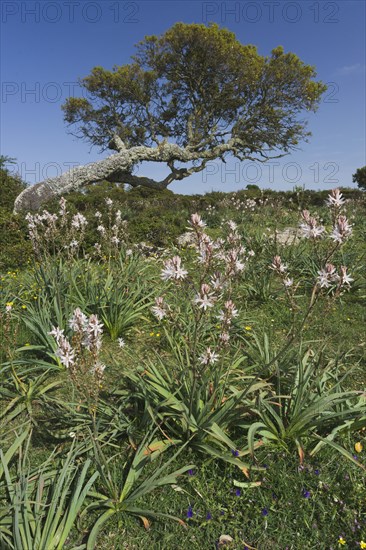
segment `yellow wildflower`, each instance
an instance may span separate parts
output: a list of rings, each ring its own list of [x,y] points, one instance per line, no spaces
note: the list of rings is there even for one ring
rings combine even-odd
[[[360,542],[360,548],[362,549],[366,549],[366,541],[365,543],[362,539]]]
[[[27,309],[27,306],[23,304],[21,307],[23,309]]]
[[[157,332],[156,337],[160,337],[160,333],[158,333]]]
[[[245,330],[248,331],[252,330],[252,327],[248,325],[249,326],[245,326]]]
[[[346,541],[341,535],[338,540],[338,544],[341,545],[345,545],[346,543]]]
[[[361,443],[362,442],[357,442],[354,447],[356,452],[360,454],[363,449],[363,447]]]
[[[150,332],[150,336],[154,336],[154,332]]]

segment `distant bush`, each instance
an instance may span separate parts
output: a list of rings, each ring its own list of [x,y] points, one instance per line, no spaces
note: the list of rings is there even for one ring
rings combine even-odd
[[[1,162],[0,167],[0,265],[0,269],[15,269],[25,265],[31,252],[31,247],[26,236],[26,223],[23,217],[13,215],[12,212],[15,198],[26,188],[26,184],[17,176],[11,175],[5,167],[4,162]]]
[[[205,217],[210,228],[219,228],[223,215],[233,217],[241,224],[241,213],[245,214],[244,219],[249,220],[249,214],[253,209],[262,208],[265,204],[280,208],[285,207],[292,210],[324,206],[329,191],[300,190],[288,191],[261,190],[258,186],[250,184],[244,189],[229,193],[214,191],[201,195],[185,195],[175,194],[169,190],[159,191],[141,187],[127,189],[122,185],[106,182],[101,182],[87,187],[80,191],[67,194],[67,208],[71,214],[78,212],[82,213],[88,221],[84,243],[87,253],[92,250],[99,237],[97,229],[98,221],[94,212],[99,211],[104,217],[108,217],[106,198],[112,199],[116,208],[121,210],[123,219],[128,220],[128,232],[131,243],[144,242],[149,245],[160,247],[166,247],[176,242],[176,238],[185,231],[188,219],[193,212],[199,212]],[[23,215],[13,216],[12,211],[15,198],[27,185],[17,177],[12,175],[2,166],[0,173],[1,188],[0,211],[0,229],[1,235],[0,270],[6,270],[24,266],[30,254],[31,248],[27,235],[27,227]],[[360,199],[364,194],[360,190],[348,188],[342,189],[345,199],[354,200]],[[60,207],[58,199],[54,199],[43,206],[51,213],[57,213]]]
[[[366,166],[363,167],[358,169],[357,169],[355,174],[353,174],[353,182],[358,184],[358,188],[366,190]]]
[[[26,187],[26,184],[21,180],[19,176],[15,175],[11,175],[5,167],[4,162],[2,162],[0,157],[0,191],[1,189],[0,198],[0,207],[12,212],[15,199]]]

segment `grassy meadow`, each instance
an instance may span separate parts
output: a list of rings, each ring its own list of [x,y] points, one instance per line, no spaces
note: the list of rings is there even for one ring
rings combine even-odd
[[[298,190],[284,193],[251,189],[236,192],[186,196],[101,184],[46,205],[42,213],[12,216],[11,203],[1,204],[0,301],[0,548],[21,550],[92,549],[256,549],[260,550],[366,548],[366,363],[365,359],[366,275],[366,194],[352,189],[322,192]]]

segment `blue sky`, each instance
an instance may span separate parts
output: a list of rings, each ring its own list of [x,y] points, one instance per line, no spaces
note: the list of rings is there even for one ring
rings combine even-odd
[[[94,66],[100,65],[109,69],[129,62],[136,43],[148,34],[161,34],[177,21],[200,23],[214,21],[232,30],[241,42],[255,44],[262,55],[268,55],[277,44],[296,54],[305,62],[316,66],[318,78],[330,85],[317,112],[309,116],[310,143],[303,143],[299,151],[268,165],[228,160],[227,164],[211,163],[204,172],[169,187],[178,193],[200,193],[212,190],[231,191],[245,187],[247,183],[254,183],[264,188],[291,189],[296,185],[304,185],[309,189],[328,189],[340,185],[352,187],[352,175],[356,169],[366,164],[365,153],[365,4],[364,0],[335,2],[306,0],[290,1],[242,1],[212,2],[168,0],[130,1],[107,0],[99,1],[68,0],[48,1],[3,1],[1,7],[1,93],[1,153],[18,159],[16,168],[25,180],[31,183],[59,174],[70,166],[92,162],[107,155],[68,134],[60,106],[70,94],[81,95],[76,79],[86,76]],[[139,174],[159,178],[165,175],[161,166],[151,164],[139,167]]]

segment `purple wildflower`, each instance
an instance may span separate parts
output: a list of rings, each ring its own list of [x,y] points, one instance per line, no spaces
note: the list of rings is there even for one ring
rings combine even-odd
[[[188,517],[186,518],[190,518],[189,519],[193,517],[193,510],[192,506],[189,506],[187,512],[186,516]]]

